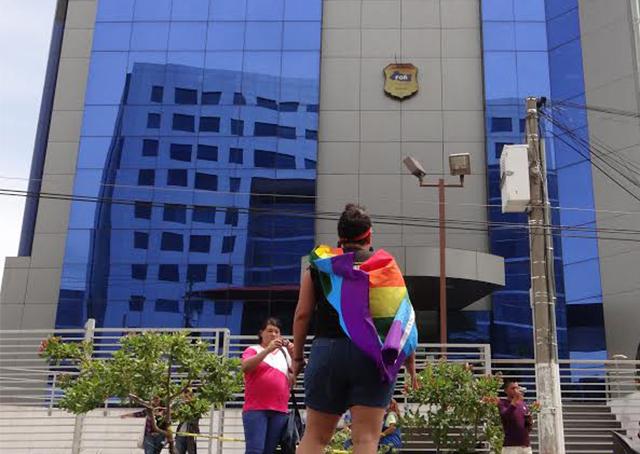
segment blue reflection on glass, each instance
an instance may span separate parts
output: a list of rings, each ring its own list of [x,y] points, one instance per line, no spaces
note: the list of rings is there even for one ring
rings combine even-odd
[[[523,99],[534,94],[537,96],[550,96],[549,65],[548,54],[545,52],[517,52],[517,68],[518,98]]]
[[[88,78],[88,83],[85,98],[86,104],[107,104],[116,105],[120,103],[122,96],[122,91],[126,76],[128,54],[124,52],[95,52],[91,61]]]
[[[280,49],[282,46],[282,22],[247,22],[246,34],[245,49],[250,50],[271,50]]]
[[[486,51],[504,51],[508,50],[515,51],[516,46],[515,31],[515,24],[512,22],[486,22],[483,28],[483,49]]]
[[[514,15],[516,21],[539,21],[544,23],[546,21],[545,0],[528,0],[524,1],[514,0],[513,4],[514,6]]]
[[[119,111],[118,106],[86,106],[83,118],[82,135],[85,136],[112,136],[118,115]]]
[[[576,1],[548,0],[517,1],[511,0],[484,0],[482,5],[486,112],[488,203],[500,205],[499,151],[505,143],[523,143],[519,125],[524,117],[523,100],[525,96],[550,96],[556,101],[570,97],[577,102],[584,103],[584,81],[579,31],[579,17]],[[559,353],[561,357],[575,356],[599,358],[605,346],[602,315],[597,241],[593,239],[556,237],[554,241],[557,301],[556,310]],[[493,353],[500,357],[528,357],[532,355],[531,316],[529,305],[529,255],[527,235],[490,228],[491,251],[505,257],[506,287],[493,294],[491,340]],[[546,139],[548,162],[548,187],[552,206],[577,207],[581,211],[552,210],[553,223],[574,226],[595,226],[591,166],[573,149],[550,135]],[[562,114],[554,114],[579,137],[589,140],[584,111],[564,108]],[[525,215],[503,214],[497,208],[489,210],[489,220],[526,223]],[[472,335],[470,330],[452,336]],[[546,125],[548,133],[555,130],[551,125]]]
[[[171,19],[174,21],[197,21],[206,20],[209,12],[209,0],[190,0],[188,1],[174,0],[172,4],[171,15]]]
[[[582,65],[581,45],[579,40],[573,40],[553,50],[550,55],[551,69],[551,76],[554,80],[553,93],[554,98],[560,100],[571,98],[581,95],[584,91],[584,79]]]
[[[243,52],[237,51],[233,52],[229,51],[225,51],[221,52],[207,52],[205,56],[205,68],[210,69],[217,69],[233,71],[241,73],[243,66],[244,55]],[[241,80],[241,77],[234,77],[237,79]]]
[[[321,31],[320,24],[315,22],[285,22],[284,27],[284,33],[283,48],[286,50],[315,50],[320,49]]]
[[[172,0],[136,0],[135,3],[134,17],[135,21],[166,21],[170,20],[171,16]],[[103,2],[110,0],[102,0]]]
[[[205,46],[207,26],[206,22],[173,22],[171,25],[169,37],[169,50],[187,50],[191,51],[196,50],[204,50]]]
[[[307,0],[285,0],[285,10],[284,17],[285,21],[294,21],[298,20],[305,21],[320,21],[322,17],[322,2],[310,2]]]
[[[481,3],[483,25],[489,21],[510,21],[514,20],[514,13],[513,0],[483,0]]]
[[[563,14],[569,13],[577,15],[578,0],[546,0],[546,7],[547,17],[551,19]]]
[[[111,145],[112,139],[109,137],[83,137],[80,143],[78,152],[77,169],[101,169],[104,167]]]
[[[245,27],[246,23],[244,22],[209,22],[207,37],[207,50],[240,50],[244,48]]]
[[[243,70],[247,73],[257,73],[277,76],[281,71],[281,54],[276,52],[260,51],[248,51],[244,53],[244,63]],[[289,77],[293,77],[290,75],[285,73]]]
[[[124,11],[103,0],[98,9],[98,27],[90,70],[74,194],[95,196],[96,201],[72,203],[67,249],[56,325],[67,327],[80,326],[87,317],[95,317],[100,326],[227,326],[237,332],[256,332],[258,311],[243,311],[243,300],[218,301],[208,297],[186,301],[185,293],[191,284],[198,293],[231,287],[252,288],[275,285],[296,285],[300,259],[314,244],[313,218],[288,217],[279,211],[314,212],[315,178],[318,120],[318,92],[321,1],[269,1],[214,0],[118,2]],[[294,305],[271,300],[270,293],[259,290],[256,294],[264,314],[275,314],[290,324]],[[268,168],[253,160],[257,150],[274,158]],[[271,137],[256,137],[252,135],[259,124],[270,124]],[[132,23],[115,23],[133,17]]]
[[[246,6],[247,0],[211,0],[209,14],[211,19],[218,20],[227,20],[236,21],[245,19],[246,11]]]
[[[516,41],[516,48],[520,51],[538,51],[547,52],[547,30],[546,23],[542,22],[528,22],[526,23],[516,23],[515,27]]]
[[[580,35],[580,26],[578,14],[563,14],[550,20],[548,24],[548,34],[549,48],[551,50],[560,45],[570,41],[579,39]]]
[[[271,20],[282,20],[284,15],[284,0],[271,0],[267,1],[261,0],[247,0],[247,20],[251,21],[254,20],[260,21]]]
[[[122,22],[120,23],[96,23],[93,36],[93,51],[126,51],[129,49],[132,27],[130,22]]]
[[[319,60],[316,58],[317,52],[284,52],[282,59],[282,71],[287,77],[311,79],[317,78],[319,74]]]
[[[170,22],[134,22],[131,40],[131,50],[147,51],[158,50],[167,50]]]
[[[486,52],[484,56],[485,94],[487,101],[494,102],[500,104],[509,104],[518,97],[518,89],[517,80],[513,77],[505,77],[506,74],[517,74],[516,63],[516,54],[511,52]]]
[[[200,67],[204,66],[205,57],[204,53],[200,52],[171,51],[167,52],[167,63],[181,65]]]
[[[97,22],[103,21],[107,22],[126,21],[132,21],[133,16],[135,0],[99,0],[97,3]]]

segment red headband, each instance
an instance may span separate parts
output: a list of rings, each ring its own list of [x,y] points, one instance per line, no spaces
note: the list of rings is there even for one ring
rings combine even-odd
[[[372,229],[371,227],[361,234],[355,237],[351,238],[340,238],[340,242],[342,243],[358,241],[363,240],[370,236],[372,233]]]

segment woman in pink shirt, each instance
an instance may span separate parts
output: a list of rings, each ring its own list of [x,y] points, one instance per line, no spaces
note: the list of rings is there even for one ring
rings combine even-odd
[[[290,393],[289,382],[290,367],[293,344],[282,338],[280,334],[280,322],[274,318],[268,318],[262,325],[259,335],[260,343],[249,347],[242,353],[242,370],[244,374],[245,386],[245,402],[243,408],[243,420],[246,448],[245,454],[272,454],[275,450],[287,423],[288,411],[288,402]]]

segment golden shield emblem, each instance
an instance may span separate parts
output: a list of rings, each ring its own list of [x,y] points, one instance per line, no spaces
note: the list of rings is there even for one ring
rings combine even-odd
[[[417,80],[418,70],[413,64],[390,64],[384,68],[384,75],[385,79],[384,90],[389,96],[400,99],[408,98],[416,93],[419,89]]]

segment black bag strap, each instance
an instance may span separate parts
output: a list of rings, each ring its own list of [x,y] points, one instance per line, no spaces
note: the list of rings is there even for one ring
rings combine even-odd
[[[293,388],[291,388],[290,393],[290,401],[292,402],[293,408],[295,413],[299,414],[300,412],[299,407],[295,393]]]
[[[294,412],[299,415],[300,413],[298,402],[294,392],[293,386],[290,390],[290,400],[293,406]],[[288,370],[291,371],[291,365],[288,360],[288,356],[283,347],[278,348],[284,356],[285,358],[286,363],[287,361]]]

